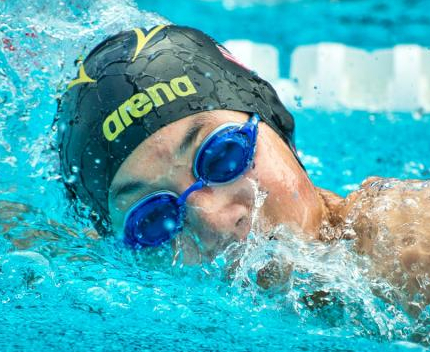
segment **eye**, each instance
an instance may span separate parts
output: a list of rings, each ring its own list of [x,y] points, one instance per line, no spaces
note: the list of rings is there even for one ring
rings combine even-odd
[[[204,142],[200,150],[198,151],[195,163],[194,173],[206,181],[214,183],[221,183],[231,181],[244,172],[249,166],[252,161],[254,152],[254,148],[252,148],[252,142],[247,134],[242,133],[238,127],[229,126],[223,131],[219,131]]]
[[[246,150],[236,137],[225,140],[221,143],[215,143],[205,150],[204,151],[201,159],[202,161],[201,170],[203,175],[207,175],[211,182],[222,182],[226,179],[230,179],[238,175],[244,169],[243,160],[246,160]]]
[[[137,244],[144,246],[156,246],[174,237],[177,232],[181,230],[181,212],[176,202],[178,198],[173,194],[162,192],[157,192],[146,197],[133,206],[133,208],[127,216],[124,230],[125,236],[125,241],[133,246]]]

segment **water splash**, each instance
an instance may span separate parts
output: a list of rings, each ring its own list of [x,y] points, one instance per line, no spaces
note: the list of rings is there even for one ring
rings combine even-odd
[[[151,348],[199,351],[206,349],[230,350],[235,346],[257,350],[266,350],[268,340],[272,349],[295,350],[316,346],[331,350],[398,349],[395,344],[377,344],[391,339],[408,338],[422,342],[428,331],[429,312],[427,307],[415,322],[407,317],[397,305],[380,300],[372,291],[375,285],[387,293],[392,289],[384,282],[373,283],[363,277],[368,264],[352,254],[348,242],[331,245],[302,242],[283,226],[275,229],[271,240],[261,234],[258,213],[265,196],[255,187],[257,202],[253,213],[252,234],[245,242],[233,244],[211,262],[193,266],[175,264],[173,251],[169,247],[133,252],[123,247],[117,238],[100,240],[93,232],[88,218],[77,218],[64,196],[64,190],[59,182],[58,167],[50,129],[59,94],[76,73],[75,65],[97,43],[110,34],[137,26],[149,27],[167,21],[158,15],[139,11],[132,1],[72,1],[56,2],[47,0],[30,3],[19,1],[0,1],[0,140],[1,179],[0,184],[0,290],[2,298],[0,314],[3,318],[1,346],[8,350],[44,350],[60,345],[72,345],[81,351],[93,346],[118,350],[126,345],[130,350]]]
[[[2,182],[10,187],[2,187],[2,192],[8,199],[32,202],[32,199],[37,198],[40,190],[57,194],[62,191],[55,180],[59,180],[57,155],[55,151],[55,131],[51,134],[51,127],[56,110],[56,101],[64,91],[68,82],[74,78],[77,70],[76,65],[98,43],[110,35],[139,26],[149,28],[156,24],[169,22],[157,14],[140,12],[132,1],[120,1],[105,0],[100,2],[84,1],[73,1],[57,2],[50,0],[42,0],[31,4],[20,1],[9,1],[1,2],[3,9],[0,14],[0,61],[0,150],[0,162],[2,166]],[[61,220],[62,215],[54,212],[50,216]],[[23,178],[19,175],[31,175]],[[64,205],[57,208],[64,209]],[[47,203],[46,209],[50,208]],[[18,177],[20,182],[16,183]]]

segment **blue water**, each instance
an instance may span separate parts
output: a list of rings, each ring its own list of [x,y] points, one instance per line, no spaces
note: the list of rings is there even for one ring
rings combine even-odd
[[[283,245],[252,237],[236,250],[241,253],[239,267],[226,279],[224,270],[232,262],[228,252],[214,262],[189,268],[178,261],[172,266],[172,253],[165,249],[132,253],[113,240],[94,240],[85,235],[91,225],[87,219],[79,219],[67,202],[58,172],[58,160],[52,146],[51,126],[58,96],[76,72],[75,61],[109,33],[136,26],[150,26],[166,17],[173,22],[199,27],[220,40],[246,38],[275,45],[281,50],[281,72],[287,72],[289,54],[296,45],[324,40],[332,40],[366,48],[389,47],[402,41],[428,46],[428,1],[407,1],[392,3],[377,1],[326,2],[318,1],[279,2],[272,6],[260,4],[226,10],[219,1],[177,1],[137,2],[115,0],[54,2],[47,0],[33,4],[20,0],[0,0],[0,200],[24,203],[28,208],[23,211],[10,211],[5,203],[0,203],[0,317],[0,351],[47,351],[67,348],[73,351],[159,350],[188,351],[264,351],[268,350],[363,351],[422,351],[428,345],[430,307],[417,318],[409,317],[398,304],[384,302],[371,293],[376,286],[388,292],[392,289],[386,282],[368,282],[362,275],[368,261],[353,254],[348,243],[332,245],[303,243],[293,238]],[[344,196],[369,175],[428,179],[430,170],[428,143],[430,135],[429,115],[385,113],[371,114],[364,111],[346,111],[335,113],[296,109],[297,146],[314,183]],[[286,286],[264,291],[256,285],[255,274],[272,254],[281,254],[297,264]],[[322,288],[330,293],[329,304],[313,310],[304,304],[305,298]]]
[[[293,1],[279,0],[206,0],[176,0],[173,7],[170,0],[137,0],[140,9],[158,12],[175,23],[197,27],[221,41],[246,38],[258,42],[271,44],[280,49],[281,75],[288,76],[289,62],[289,54],[296,46],[330,41],[369,49],[388,48],[400,43],[414,43],[426,47],[430,47],[429,29],[430,25],[429,0],[349,0],[345,1],[313,0],[297,0]],[[223,4],[235,3],[242,6],[230,7],[226,10]]]

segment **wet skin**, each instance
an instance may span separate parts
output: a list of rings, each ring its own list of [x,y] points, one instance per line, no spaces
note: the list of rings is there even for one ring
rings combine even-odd
[[[369,256],[372,260],[374,268],[370,275],[386,277],[403,291],[411,296],[418,292],[422,293],[430,304],[430,286],[425,284],[430,274],[430,186],[424,187],[430,181],[404,180],[371,177],[362,182],[360,189],[348,195],[345,199],[332,192],[314,186],[280,137],[262,121],[259,126],[255,166],[241,178],[230,184],[201,190],[192,194],[188,200],[186,228],[198,234],[203,244],[203,254],[183,233],[176,238],[183,240],[180,247],[186,263],[198,263],[201,257],[210,260],[231,242],[243,240],[249,232],[251,215],[255,200],[254,185],[267,195],[259,214],[262,232],[267,233],[277,224],[285,224],[296,234],[307,240],[333,241],[339,239],[354,239],[356,251]],[[116,198],[110,194],[109,204],[113,225],[121,232],[125,212],[138,199],[156,190],[165,189],[180,193],[195,181],[191,170],[194,153],[206,135],[218,126],[226,122],[247,122],[248,114],[228,111],[214,111],[190,116],[165,127],[140,144],[136,150],[127,158],[115,176],[111,189],[127,181],[144,181],[146,186]],[[36,211],[23,204],[2,201],[0,205],[0,219],[3,224],[2,233],[7,236],[10,229],[21,223],[26,213]],[[10,239],[18,249],[32,248],[32,243],[41,237],[53,239],[56,234],[30,230],[23,240]],[[266,270],[262,270],[257,282],[265,288],[275,285],[277,280],[286,276],[278,273],[279,268],[269,266]],[[196,139],[189,148],[178,150],[185,134],[197,122],[201,122],[203,126]],[[172,241],[175,248],[178,241]]]
[[[279,136],[265,122],[260,122],[254,166],[235,182],[194,192],[187,201],[187,228],[198,235],[204,246],[198,250],[184,234],[179,236],[186,263],[197,263],[202,257],[210,260],[231,242],[243,240],[249,232],[251,224],[251,214],[255,200],[253,185],[257,184],[259,191],[267,194],[259,213],[259,221],[263,233],[267,233],[277,224],[285,224],[298,236],[308,240],[330,241],[343,238],[356,240],[356,250],[371,257],[374,261],[374,274],[388,277],[392,283],[413,293],[422,290],[417,282],[421,275],[430,275],[430,217],[423,217],[418,208],[430,209],[429,189],[413,192],[417,208],[405,209],[398,206],[390,209],[374,205],[382,201],[400,202],[413,195],[401,190],[400,184],[410,184],[418,181],[412,180],[400,181],[396,187],[380,192],[375,192],[375,180],[385,180],[376,177],[365,180],[358,191],[353,192],[345,199],[332,192],[314,186],[289,149]],[[205,136],[218,126],[227,122],[247,122],[249,114],[231,111],[221,110],[200,113],[180,120],[165,127],[140,144],[126,160],[118,171],[112,183],[111,190],[125,182],[132,181],[142,181],[146,186],[114,198],[112,191],[109,198],[110,214],[116,231],[121,232],[125,213],[141,197],[158,190],[170,190],[180,194],[195,181],[192,171],[192,165],[195,152]],[[186,133],[195,123],[204,125],[192,145],[184,151],[180,147]],[[261,272],[260,285],[266,287],[276,283],[276,275]],[[377,231],[382,227],[393,236],[385,237]],[[407,228],[409,223],[414,229],[414,235]],[[430,298],[429,286],[425,294]],[[173,247],[178,246],[177,242],[173,241]]]
[[[369,274],[374,277],[385,277],[406,295],[401,299],[410,312],[419,314],[420,310],[430,303],[430,180],[400,180],[392,178],[370,177],[361,184],[360,189],[350,194],[345,200],[341,202],[336,210],[342,220],[338,226],[338,230],[356,239],[355,246],[358,252],[369,256],[372,260],[372,270]],[[419,299],[420,303],[410,304],[415,294],[424,296]]]
[[[287,224],[295,230],[303,230],[309,238],[318,239],[320,224],[327,216],[323,199],[300,166],[287,146],[275,132],[264,123],[260,122],[254,166],[235,182],[215,187],[207,187],[191,194],[187,201],[187,226],[190,230],[199,234],[206,256],[212,256],[226,245],[234,241],[243,240],[251,229],[251,215],[255,200],[254,184],[258,184],[259,191],[268,194],[259,213],[259,221],[264,232],[278,224]],[[196,181],[192,173],[193,160],[196,151],[204,138],[218,126],[228,122],[245,123],[249,118],[249,114],[224,110],[200,113],[175,122],[165,127],[140,144],[126,160],[116,174],[112,183],[111,190],[118,188],[121,184],[131,181],[142,181],[146,186],[124,195],[114,196],[115,191],[110,193],[109,209],[114,226],[120,233],[126,211],[140,198],[152,192],[164,189],[180,194]],[[180,147],[186,133],[196,124],[202,123],[203,127],[190,147],[185,150]]]

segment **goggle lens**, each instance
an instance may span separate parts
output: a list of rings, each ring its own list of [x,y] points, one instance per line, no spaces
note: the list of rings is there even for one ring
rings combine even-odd
[[[250,164],[253,154],[251,143],[248,136],[240,133],[236,130],[230,132],[228,137],[215,135],[205,145],[199,154],[196,164],[196,171],[199,177],[207,183],[223,183],[232,181],[242,174]]]
[[[179,197],[174,193],[166,191],[160,191],[152,194],[140,200],[129,212],[126,217],[124,229],[124,242],[136,249],[149,246],[154,247],[173,238],[181,231],[186,199],[190,193],[201,188],[205,185],[221,184],[233,181],[245,172],[252,162],[255,151],[257,132],[257,125],[259,118],[255,113],[248,124],[243,125],[233,124],[224,125],[217,129],[204,140],[195,157],[193,169],[197,182],[189,188]]]
[[[135,248],[139,247],[156,246],[173,238],[180,229],[181,223],[181,210],[177,203],[177,197],[172,194],[167,194],[162,194],[153,196],[140,206],[138,206],[131,211],[128,217],[124,231],[125,235],[125,242]]]

